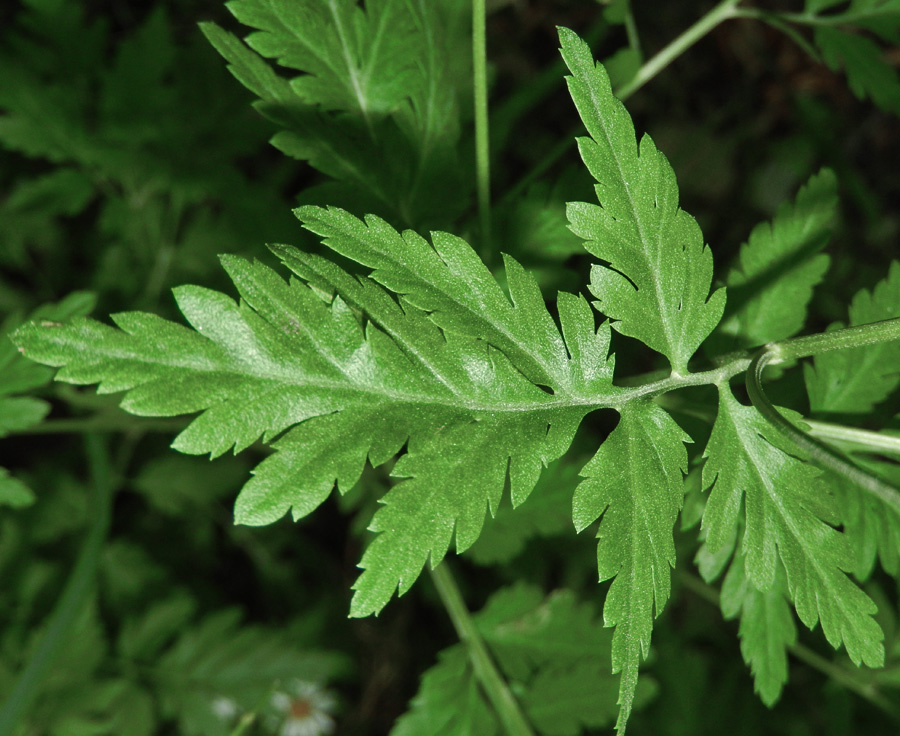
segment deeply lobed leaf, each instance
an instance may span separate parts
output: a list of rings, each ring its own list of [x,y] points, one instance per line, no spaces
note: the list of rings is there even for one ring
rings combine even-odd
[[[591,138],[578,139],[582,160],[598,183],[595,188],[600,205],[570,202],[567,212],[572,230],[586,241],[585,247],[607,265],[597,265],[592,268],[591,290],[598,298],[598,308],[613,320],[613,327],[623,334],[639,339],[651,348],[667,356],[675,372],[685,373],[691,356],[719,322],[726,302],[723,288],[709,296],[712,274],[712,256],[694,219],[678,207],[678,189],[671,166],[649,136],[643,136],[638,146],[631,117],[612,93],[609,78],[602,65],[595,64],[588,46],[571,30],[559,28],[563,57],[573,75],[567,78],[570,93]]]
[[[545,598],[541,590],[533,586],[521,584],[496,592],[474,619],[480,633],[503,673],[508,679],[537,734],[549,736],[575,736],[587,728],[599,728],[611,723],[615,715],[616,678],[609,674],[610,636],[589,605],[579,604],[568,591],[559,591]],[[440,652],[438,663],[426,673],[409,712],[398,720],[390,736],[429,736],[491,734],[499,731],[497,719],[477,685],[477,679],[461,645],[457,645]]]
[[[640,661],[648,655],[654,616],[660,613],[670,594],[670,569],[675,563],[673,527],[684,496],[683,479],[688,463],[684,442],[692,441],[666,412],[651,402],[637,401],[629,404],[622,410],[620,423],[580,474],[587,478],[577,487],[573,503],[573,518],[579,532],[602,516],[598,532],[598,564],[600,581],[614,578],[604,605],[604,620],[607,626],[616,626],[612,646],[613,672],[622,671],[619,700],[621,708],[617,727],[622,733],[632,708]]]
[[[829,257],[818,253],[827,244],[830,233],[829,226],[837,208],[836,178],[830,170],[824,169],[811,178],[799,192],[794,202],[782,204],[771,223],[762,223],[753,230],[747,242],[741,247],[737,265],[729,271],[726,281],[730,296],[728,314],[720,326],[720,332],[733,336],[738,344],[730,347],[752,347],[793,336],[802,329],[813,288],[822,279],[829,265]]]
[[[819,412],[869,414],[877,404],[885,400],[900,384],[900,345],[888,341],[863,347],[829,352],[816,356],[813,365],[804,365],[804,375],[812,411]],[[855,326],[900,316],[900,261],[891,263],[887,276],[870,291],[862,288],[854,297],[849,308],[850,324]]]
[[[811,629],[821,620],[823,632],[834,648],[843,644],[852,661],[878,667],[883,660],[882,633],[874,619],[875,605],[844,573],[852,567],[852,553],[847,538],[829,524],[837,522],[836,510],[816,468],[789,454],[782,438],[754,409],[739,404],[727,386],[721,386],[718,416],[705,452],[707,460],[703,472],[704,486],[712,486],[703,520],[708,546],[713,553],[732,544],[742,511],[745,528],[742,545],[747,579],[760,592],[772,591],[780,566],[784,568],[789,593],[800,619]]]
[[[850,88],[859,99],[871,99],[879,108],[900,116],[900,75],[884,60],[882,51],[877,44],[868,38],[833,28],[819,26],[815,32],[815,43],[821,49],[825,62],[832,70],[845,72]],[[896,25],[900,20],[896,14],[893,19]]]
[[[238,80],[260,98],[255,107],[281,128],[271,142],[285,154],[304,160],[334,180],[306,190],[303,201],[335,203],[359,212],[377,212],[405,225],[449,221],[465,207],[465,194],[470,185],[456,156],[460,133],[458,89],[468,83],[468,74],[460,74],[459,50],[468,44],[463,4],[456,0],[429,3],[424,0],[369,0],[363,9],[355,0],[308,4],[279,0],[236,0],[227,5],[240,21],[255,29],[245,43],[211,22],[200,26]],[[276,73],[264,59],[275,59],[281,65],[300,73],[289,80]]]
[[[99,383],[101,393],[126,391],[122,406],[134,414],[164,416],[200,412],[172,445],[185,453],[215,455],[275,439],[276,453],[262,462],[236,501],[236,521],[256,525],[271,523],[291,509],[295,520],[315,509],[336,485],[345,491],[357,481],[367,459],[377,466],[407,447],[393,473],[406,480],[389,491],[371,527],[381,533],[365,553],[351,613],[357,616],[379,611],[397,588],[407,590],[428,560],[437,565],[455,533],[459,552],[478,538],[486,510],[496,511],[508,476],[514,506],[526,499],[544,466],[566,451],[583,416],[594,407],[615,405],[608,325],[597,328],[586,300],[563,293],[558,300],[561,331],[548,313],[534,279],[509,258],[510,300],[463,240],[436,232],[433,245],[411,233],[400,234],[375,217],[363,222],[342,211],[311,208],[299,211],[334,249],[374,269],[372,277],[352,277],[328,261],[280,245],[274,251],[309,284],[295,279],[286,282],[267,266],[230,256],[221,258],[242,298],[239,303],[220,293],[189,285],[175,290],[178,305],[192,329],[137,311],[113,316],[119,330],[91,320],[26,325],[14,337],[30,358],[60,368],[57,379],[75,383]],[[529,373],[557,391],[550,394],[525,377]],[[397,301],[377,281],[401,296]]]

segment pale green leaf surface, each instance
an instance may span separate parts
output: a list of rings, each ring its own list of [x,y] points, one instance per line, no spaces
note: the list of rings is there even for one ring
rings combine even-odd
[[[247,44],[263,57],[276,59],[282,66],[304,72],[290,82],[297,97],[329,109],[354,110],[366,117],[391,112],[407,95],[408,87],[415,77],[414,58],[409,55],[408,38],[414,29],[412,17],[404,0],[367,0],[364,11],[355,0],[332,0],[320,3],[299,3],[288,0],[233,0],[226,5],[240,22],[257,30],[247,37]]]
[[[883,110],[900,116],[900,76],[884,58],[882,49],[870,39],[862,36],[844,32],[831,27],[820,26],[816,28],[814,39],[822,54],[827,65],[834,71],[844,71],[851,89],[859,99],[869,99]]]
[[[569,29],[559,28],[563,57],[573,75],[567,78],[570,93],[591,138],[578,139],[582,160],[598,183],[595,188],[600,205],[570,202],[567,212],[573,231],[586,241],[585,247],[607,265],[594,265],[590,289],[598,298],[598,308],[612,320],[614,328],[623,334],[633,337],[668,357],[675,371],[686,372],[689,358],[719,322],[725,305],[725,291],[719,289],[710,298],[713,258],[694,219],[678,207],[678,189],[671,166],[649,136],[643,136],[638,147],[633,122],[622,104],[613,96],[608,75],[601,65],[595,64],[588,46]]]
[[[344,492],[358,480],[367,459],[376,466],[406,447],[407,453],[394,467],[393,475],[406,479],[388,493],[370,528],[381,533],[365,553],[352,609],[355,616],[379,611],[396,589],[407,590],[428,560],[439,563],[455,533],[458,552],[476,541],[488,509],[495,513],[508,477],[514,507],[526,500],[545,465],[565,453],[583,416],[592,409],[615,402],[607,325],[598,328],[585,299],[562,293],[557,300],[561,331],[545,307],[534,279],[509,258],[510,299],[464,241],[435,233],[436,248],[411,233],[402,236],[380,220],[369,220],[378,237],[369,237],[369,226],[346,213],[309,208],[320,230],[329,223],[327,244],[369,266],[401,297],[397,301],[369,277],[352,277],[327,261],[280,245],[274,251],[305,280],[285,281],[270,268],[229,255],[221,258],[241,296],[239,304],[226,295],[191,285],[175,289],[176,301],[192,329],[141,312],[115,315],[116,329],[88,319],[27,325],[16,332],[16,340],[30,358],[61,368],[57,379],[74,383],[99,383],[100,393],[126,392],[121,405],[134,414],[164,416],[200,412],[172,444],[180,452],[216,455],[278,437],[274,453],[258,466],[236,502],[236,521],[254,525],[270,524],[291,510],[295,519],[314,510],[336,486]],[[560,380],[549,394],[523,377],[533,366],[547,366]],[[377,269],[394,262],[403,265],[388,279]]]
[[[900,344],[893,342],[883,342],[867,346],[824,353],[816,356],[813,363],[804,365],[804,375],[812,411],[819,412],[870,414],[876,405],[888,397],[900,383]],[[900,316],[900,262],[893,261],[886,277],[871,290],[862,289],[854,296],[849,309],[850,324],[855,326]]]
[[[727,274],[726,283],[729,290],[728,314],[720,326],[720,331],[733,337],[737,342],[731,349],[756,346],[793,336],[802,329],[813,288],[824,276],[831,259],[818,253],[827,243],[830,233],[829,226],[837,207],[836,178],[830,170],[824,169],[811,178],[799,192],[794,202],[782,204],[771,223],[762,223],[754,228],[747,242],[741,246],[737,265]]]
[[[508,297],[469,245],[462,239],[446,233],[433,232],[431,243],[410,230],[400,233],[378,217],[370,216],[363,221],[346,212],[332,208],[304,207],[296,211],[306,228],[321,236],[324,243],[339,253],[372,269],[372,278],[428,314],[444,331],[481,339],[500,349],[530,381],[553,388],[555,393],[574,397],[609,390],[611,364],[606,355],[608,348],[593,328],[583,329],[592,322],[583,299],[565,294],[561,295],[559,309],[565,340],[547,310],[535,279],[513,259],[505,257]]]
[[[822,519],[836,518],[833,500],[816,469],[784,451],[785,442],[755,409],[741,405],[726,386],[721,389],[718,416],[705,452],[707,460],[703,473],[704,486],[712,486],[703,521],[707,544],[713,553],[731,541],[743,511],[745,527],[742,546],[747,578],[759,592],[772,591],[780,564],[786,573],[788,591],[801,621],[811,629],[820,621],[826,638],[835,648],[843,644],[852,660],[876,667],[883,661],[882,632],[873,618],[875,604],[844,573],[852,567],[852,552],[848,539]]]
[[[740,617],[739,634],[744,661],[750,666],[754,681],[754,688],[766,706],[772,707],[779,699],[784,685],[788,678],[787,648],[794,645],[797,639],[797,631],[790,608],[783,574],[779,573],[775,582],[769,590],[762,592],[753,585],[745,574],[743,553],[737,552],[722,585],[721,598],[721,608],[725,619]]]
[[[648,655],[654,616],[660,613],[670,595],[670,569],[675,563],[673,529],[684,495],[683,474],[687,472],[688,460],[684,443],[691,440],[665,411],[650,402],[632,402],[623,408],[620,423],[581,472],[585,479],[576,490],[573,505],[573,518],[579,532],[602,516],[598,532],[598,568],[600,581],[615,578],[608,592],[604,609],[604,620],[607,626],[616,626],[612,647],[613,672],[621,671],[619,731],[623,730],[631,710],[640,661]]]

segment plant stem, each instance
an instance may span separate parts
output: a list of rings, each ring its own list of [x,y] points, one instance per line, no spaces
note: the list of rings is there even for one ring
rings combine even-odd
[[[875,686],[861,682],[854,678],[853,673],[821,656],[802,644],[796,643],[787,647],[788,651],[796,658],[860,696],[896,719],[900,719],[900,710],[879,692]],[[678,577],[686,588],[708,602],[715,606],[720,607],[719,594],[714,588],[692,574],[684,573]]]
[[[16,728],[39,693],[42,682],[65,643],[73,626],[89,601],[102,548],[107,536],[111,516],[112,484],[108,451],[103,441],[95,435],[87,435],[85,439],[93,501],[93,521],[66,586],[50,617],[44,634],[34,653],[18,677],[15,686],[0,710],[0,736],[17,733]]]
[[[808,357],[822,353],[865,346],[887,341],[900,341],[900,317],[872,323],[839,329],[769,344],[765,350],[771,354],[768,364],[773,364]]]
[[[632,79],[622,87],[613,92],[623,102],[647,83],[673,61],[723,21],[740,16],[737,6],[741,0],[723,0],[694,24],[649,60],[644,63]],[[503,197],[504,202],[515,199],[533,182],[539,178],[571,148],[576,137],[583,133],[584,127],[580,125],[565,136],[523,177]]]
[[[844,330],[838,330],[782,343],[775,343],[762,350],[753,360],[746,375],[746,385],[752,404],[768,422],[804,453],[808,454],[809,460],[820,467],[834,472],[876,497],[900,516],[900,490],[867,470],[858,466],[828,446],[805,433],[788,421],[768,399],[762,388],[762,374],[768,364],[782,362],[784,355],[800,357],[836,348],[825,348],[825,342],[817,342],[817,338],[825,338]],[[831,345],[855,346],[855,341],[848,339],[833,341]],[[874,333],[857,331],[853,334],[861,338]],[[815,352],[806,352],[814,346],[820,347]],[[791,349],[791,343],[801,345]]]
[[[805,419],[805,423],[810,426],[810,434],[828,441],[852,446],[865,452],[888,454],[900,457],[900,436],[891,435],[847,426]]]
[[[472,0],[473,81],[474,95],[476,170],[477,199],[482,241],[481,255],[483,260],[490,262],[492,254],[491,231],[489,128],[488,111],[486,57],[486,21],[485,0]]]
[[[501,721],[508,736],[534,736],[534,733],[522,713],[518,703],[496,666],[463,600],[446,560],[430,571],[440,597],[451,619],[461,641],[466,648],[477,679]]]
[[[722,1],[644,64],[627,84],[616,92],[616,96],[623,101],[658,74],[673,61],[723,21],[738,16],[736,7],[741,0],[722,0]]]
[[[533,109],[545,101],[548,95],[557,88],[564,86],[564,75],[568,72],[564,60],[559,57],[525,85],[519,88],[499,105],[495,105],[490,117],[490,131],[495,150],[499,150],[512,134],[516,123]],[[602,18],[587,31],[583,38],[590,46],[594,46],[608,34],[610,27]]]
[[[807,41],[801,33],[785,21],[790,20],[797,21],[790,14],[776,13],[756,8],[737,8],[734,17],[757,20],[767,24],[789,37],[812,58],[821,63],[821,57],[814,45]]]

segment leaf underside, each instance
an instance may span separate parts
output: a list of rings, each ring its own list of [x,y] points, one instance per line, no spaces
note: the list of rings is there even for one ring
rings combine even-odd
[[[852,551],[847,537],[833,527],[838,518],[835,502],[817,469],[792,455],[781,436],[752,408],[739,404],[727,386],[721,386],[718,417],[704,455],[703,484],[710,489],[703,525],[709,551],[729,553],[741,523],[744,529],[740,549],[746,582],[762,595],[777,591],[776,582],[784,571],[787,591],[801,621],[811,629],[820,621],[824,635],[834,648],[843,644],[853,662],[879,667],[883,661],[882,632],[873,617],[876,605],[845,573],[852,568]],[[743,599],[744,617],[748,607],[756,606],[757,615],[784,615],[776,599],[751,599],[748,592]],[[757,679],[757,689],[774,697],[780,684],[773,678],[787,672],[780,670]],[[758,632],[760,622],[747,620],[745,641],[769,641]],[[782,620],[776,639],[789,644],[787,629]],[[758,663],[760,657],[747,657]]]
[[[562,293],[557,301],[561,331],[548,313],[534,279],[510,258],[507,262],[508,297],[464,240],[436,232],[433,245],[411,232],[401,234],[376,217],[363,222],[343,211],[306,208],[298,212],[337,251],[373,269],[371,277],[353,277],[329,261],[283,245],[272,248],[299,277],[287,282],[265,265],[226,255],[221,260],[241,295],[240,303],[220,293],[191,285],[175,289],[176,302],[192,329],[143,313],[115,314],[116,329],[88,319],[21,327],[15,338],[29,357],[60,368],[57,379],[73,383],[99,383],[100,393],[125,392],[122,408],[139,415],[168,416],[201,412],[172,444],[183,453],[218,455],[263,440],[278,450],[256,468],[236,502],[236,521],[254,525],[271,524],[290,510],[296,520],[322,503],[335,485],[344,492],[356,483],[367,460],[378,466],[406,449],[392,474],[405,479],[389,491],[371,525],[379,534],[363,556],[352,615],[378,612],[397,588],[405,593],[428,561],[439,563],[455,534],[457,551],[465,550],[478,538],[487,509],[495,513],[508,477],[514,506],[522,503],[534,486],[543,467],[566,451],[583,416],[594,407],[614,402],[608,326],[598,327],[585,299]]]

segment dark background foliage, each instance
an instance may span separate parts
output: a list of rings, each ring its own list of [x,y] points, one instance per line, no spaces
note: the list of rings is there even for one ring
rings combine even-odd
[[[347,620],[350,592],[363,546],[366,511],[388,484],[386,470],[367,470],[360,490],[328,503],[311,519],[256,529],[232,526],[230,506],[263,448],[216,460],[174,455],[167,446],[182,420],[141,422],[120,413],[113,398],[60,385],[40,390],[50,404],[49,425],[0,442],[0,463],[37,493],[36,505],[0,513],[0,693],[5,696],[61,590],[91,517],[85,489],[92,481],[79,429],[98,429],[110,449],[119,486],[94,606],[40,701],[31,733],[49,733],[74,712],[84,722],[110,722],[89,694],[112,681],[132,683],[119,695],[134,714],[147,713],[152,728],[133,733],[178,733],[178,709],[153,701],[164,677],[154,672],[163,649],[130,663],[122,652],[123,634],[163,600],[186,611],[168,641],[226,608],[239,608],[243,629],[315,656],[342,703],[338,734],[369,736],[387,733],[418,687],[419,676],[455,637],[426,579],[374,619]],[[0,153],[0,311],[10,328],[43,304],[60,301],[75,290],[96,293],[96,315],[136,308],[175,317],[170,287],[188,282],[229,291],[215,255],[234,252],[267,260],[268,241],[317,248],[289,211],[322,175],[267,145],[275,128],[250,108],[251,97],[234,81],[195,25],[207,19],[241,32],[218,0],[43,2],[0,5],[0,109],[25,110],[30,117],[20,132],[5,129]],[[845,81],[771,26],[740,19],[722,24],[627,102],[639,130],[650,133],[676,169],[684,208],[698,218],[721,274],[755,223],[768,218],[821,165],[839,174],[842,208],[826,282],[817,293],[809,329],[843,319],[849,295],[882,277],[900,236],[900,127],[897,117],[853,96]],[[647,672],[657,693],[629,724],[631,734],[722,734],[811,734],[894,733],[896,723],[823,672],[792,659],[790,683],[773,711],[760,704],[741,660],[735,622],[723,622],[718,609],[678,573],[667,613],[659,620]],[[598,4],[587,0],[512,0],[493,3],[487,24],[495,135],[493,190],[498,206],[498,246],[537,270],[549,296],[558,288],[584,289],[590,257],[567,250],[549,257],[517,242],[518,212],[506,197],[547,154],[579,131],[558,60],[556,25],[593,35],[596,57],[609,57],[625,43],[623,28],[598,29]],[[526,579],[548,590],[565,585],[599,606],[605,588],[596,586],[592,538],[565,530],[550,538],[529,540],[511,563],[487,568],[468,556],[457,563],[470,607],[477,610],[502,583]],[[634,10],[645,54],[652,55],[711,6],[711,2],[636,2]],[[556,201],[592,197],[572,144],[543,176],[546,189],[529,193]],[[475,230],[473,196],[449,226],[462,235]],[[804,643],[829,661],[834,657],[818,633],[803,632]],[[690,562],[697,530],[679,536],[679,562]],[[895,582],[875,579],[871,589],[893,600]],[[461,142],[464,171],[472,170],[470,133]],[[74,662],[81,647],[99,652],[96,663]],[[799,3],[772,1],[759,6],[799,10]]]

